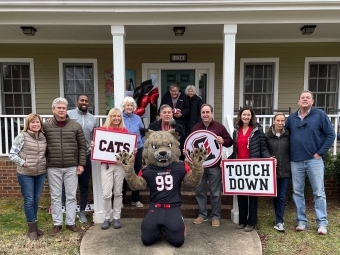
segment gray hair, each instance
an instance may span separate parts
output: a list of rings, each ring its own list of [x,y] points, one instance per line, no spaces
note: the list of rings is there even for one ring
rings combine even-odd
[[[133,110],[136,110],[137,106],[136,102],[135,102],[134,98],[130,97],[131,96],[126,96],[123,100],[121,104],[121,107],[123,111],[125,106],[125,105],[129,103],[132,103],[133,105]]]
[[[302,91],[301,91],[299,95],[299,100],[301,96],[303,93],[309,93],[311,96],[313,100],[314,97],[313,92],[308,90],[304,90]]]
[[[178,84],[174,83],[169,86],[169,90],[171,90],[173,88],[177,88],[179,91],[179,87]]]
[[[196,94],[196,87],[193,85],[188,85],[185,90],[185,94],[188,95],[188,91],[191,90],[193,90],[194,94]]]
[[[52,109],[54,109],[56,105],[62,103],[66,105],[66,107],[68,106],[68,102],[67,99],[63,98],[64,97],[61,97],[54,99],[52,103]]]
[[[166,107],[167,108],[173,109],[172,108],[171,106],[167,104],[163,104],[163,106],[162,104],[159,110],[159,112],[163,111]]]

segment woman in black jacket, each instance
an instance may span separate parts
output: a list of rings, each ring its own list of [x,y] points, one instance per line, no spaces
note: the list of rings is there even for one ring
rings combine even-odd
[[[201,122],[201,114],[200,110],[203,103],[202,99],[196,94],[196,87],[193,85],[188,85],[185,90],[185,94],[187,95],[189,101],[190,111],[189,117],[187,122],[186,125],[186,134],[187,136],[191,133],[192,127],[196,125],[197,123]]]
[[[271,158],[267,147],[265,135],[260,124],[257,123],[255,113],[253,109],[248,107],[244,107],[239,112],[236,121],[236,126],[233,135],[233,152],[229,158],[230,159],[266,158]],[[237,229],[242,229],[246,232],[252,231],[257,223],[258,197],[254,196],[238,195],[239,217],[239,225],[236,226]]]
[[[278,112],[274,117],[274,122],[273,124],[266,134],[266,138],[267,144],[270,154],[276,158],[277,162],[276,170],[277,184],[277,197],[273,197],[274,208],[276,217],[275,222],[274,228],[281,232],[285,232],[284,225],[284,221],[283,219],[285,207],[285,202],[289,187],[290,177],[291,173],[290,160],[290,150],[289,131],[284,128],[285,120],[285,114]]]

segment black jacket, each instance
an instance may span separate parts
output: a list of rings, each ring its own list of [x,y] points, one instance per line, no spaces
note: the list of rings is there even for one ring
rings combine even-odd
[[[188,119],[186,126],[187,135],[189,135],[191,133],[193,126],[194,126],[198,123],[201,122],[201,107],[203,103],[202,99],[199,96],[195,95],[191,97],[188,97],[190,109],[189,121]]]
[[[169,90],[168,92],[166,92],[162,98],[160,106],[164,105],[162,104],[167,104],[171,107],[180,109],[181,111],[182,116],[179,118],[177,118],[174,116],[175,121],[185,126],[187,117],[189,116],[190,110],[189,101],[186,95],[181,91],[178,91],[181,93],[176,104],[176,107],[173,106],[171,95]]]
[[[268,131],[266,134],[266,140],[269,152],[271,156],[275,156],[275,157],[277,161],[277,165],[276,170],[277,178],[283,178],[290,177],[291,173],[290,158],[290,148],[289,131],[284,128],[283,129],[280,136],[276,136],[275,132],[273,128],[274,124]]]
[[[260,124],[256,124],[253,128],[253,129],[250,135],[249,144],[250,158],[270,158],[271,156],[268,150],[266,142],[266,138],[262,128]],[[233,136],[233,153],[227,158],[232,159],[237,159],[237,149],[238,133],[240,128],[243,128],[238,126],[234,129]]]

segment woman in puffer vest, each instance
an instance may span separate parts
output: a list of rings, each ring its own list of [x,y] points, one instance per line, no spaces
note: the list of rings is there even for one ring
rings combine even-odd
[[[37,240],[38,236],[42,236],[44,233],[38,229],[38,223],[37,218],[38,206],[46,175],[46,160],[45,156],[47,143],[43,133],[42,120],[38,114],[32,113],[26,117],[24,128],[20,134],[14,139],[10,152],[9,157],[17,166],[17,175],[18,181],[21,187],[21,192],[24,199],[24,209],[28,227],[28,232],[30,240]]]

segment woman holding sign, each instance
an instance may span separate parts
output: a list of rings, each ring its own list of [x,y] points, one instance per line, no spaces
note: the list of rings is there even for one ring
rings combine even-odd
[[[267,147],[265,135],[261,126],[257,121],[254,110],[249,107],[244,107],[239,112],[237,116],[235,129],[233,133],[233,152],[229,159],[238,159],[261,158],[271,158]],[[236,226],[237,229],[242,229],[246,232],[252,231],[257,223],[258,197],[256,196],[252,196],[238,195],[239,217],[239,225]]]
[[[285,232],[283,216],[284,214],[286,197],[288,192],[289,186],[291,169],[290,162],[290,150],[289,131],[284,128],[285,120],[286,119],[284,114],[279,112],[280,113],[275,114],[273,124],[266,134],[267,144],[270,154],[276,158],[277,162],[276,172],[277,182],[277,197],[273,197],[274,208],[276,217],[275,222],[274,228],[281,232]]]
[[[123,169],[120,165],[103,161],[101,163],[101,178],[102,182],[103,204],[103,211],[104,221],[101,227],[101,229],[105,230],[109,228],[110,224],[110,216],[112,205],[111,199],[112,197],[112,188],[113,190],[114,199],[113,206],[113,219],[114,217],[113,227],[116,229],[121,228],[120,218],[122,205],[122,189],[125,173]],[[103,126],[98,129],[114,131],[122,133],[128,133],[128,130],[125,128],[123,118],[122,112],[117,108],[112,108],[109,113]],[[94,147],[94,141],[91,142],[91,147]]]

